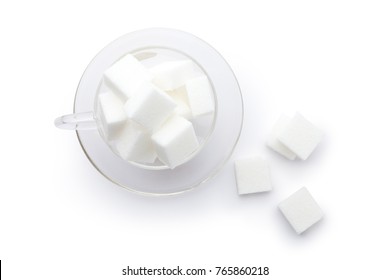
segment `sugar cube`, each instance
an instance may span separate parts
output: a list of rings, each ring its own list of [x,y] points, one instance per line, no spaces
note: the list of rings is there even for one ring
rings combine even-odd
[[[279,204],[279,208],[285,217],[297,233],[300,234],[305,231],[323,218],[323,213],[321,209],[311,195],[307,189],[304,187],[299,190],[283,201]]]
[[[145,163],[152,163],[156,160],[157,156],[151,138],[150,134],[140,126],[129,120],[125,125],[124,129],[121,132],[116,143],[116,148],[122,158],[126,160],[131,161]]]
[[[118,133],[122,128],[127,118],[123,108],[123,104],[121,100],[117,96],[111,92],[107,91],[98,95],[98,103],[97,116],[101,123],[103,131],[104,136],[109,140],[113,139]]]
[[[284,131],[284,130],[291,120],[290,118],[285,115],[282,115],[274,126],[268,138],[267,143],[268,147],[272,149],[285,157],[290,160],[294,160],[297,156],[283,144],[278,140],[278,138],[282,131]]]
[[[204,75],[188,80],[185,85],[187,93],[189,103],[192,114],[195,117],[210,114],[214,112],[213,91],[207,76]]]
[[[159,159],[172,169],[184,162],[186,158],[199,148],[199,143],[192,125],[189,121],[179,116],[172,116],[157,132],[152,135],[152,139]]]
[[[301,114],[297,113],[295,115],[280,134],[277,138],[284,145],[301,159],[306,160],[314,150],[317,146],[321,140],[323,135],[321,131],[315,126],[310,122],[304,118]]]
[[[186,90],[184,86],[181,87],[176,89],[172,91],[169,91],[168,94],[173,98],[177,105],[174,112],[175,113],[187,119],[191,119],[192,118],[192,114],[191,110],[189,106],[187,94]]]
[[[124,102],[128,99],[135,94],[141,85],[151,80],[151,76],[147,69],[131,54],[127,54],[115,63],[109,68],[104,72],[104,78],[107,85],[113,89]]]
[[[196,76],[195,65],[193,61],[189,60],[180,60],[176,61],[167,61],[150,68],[149,71],[152,75],[153,79],[152,82],[162,90],[173,90],[185,84],[186,80],[195,76]]]
[[[236,180],[238,192],[240,195],[270,191],[272,187],[270,176],[270,172],[268,163],[260,157],[257,156],[248,158],[236,160],[235,165],[235,170]]]
[[[126,102],[125,107],[125,111],[128,118],[143,126],[146,130],[153,131],[159,128],[168,118],[174,111],[176,104],[170,96],[153,85],[149,83],[143,85],[133,97]]]

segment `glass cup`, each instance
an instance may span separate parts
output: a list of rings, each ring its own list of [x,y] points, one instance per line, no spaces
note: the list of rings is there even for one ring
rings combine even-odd
[[[74,113],[57,118],[54,123],[58,128],[75,130],[81,146],[90,161],[100,173],[113,182],[127,189],[141,194],[158,195],[176,194],[190,190],[211,178],[220,170],[230,157],[240,136],[243,120],[243,101],[238,83],[230,67],[218,52],[205,42],[191,34],[173,29],[153,28],[129,33],[115,40],[98,53],[88,66],[81,79],[76,94],[74,104]],[[158,62],[159,58],[171,54],[188,58],[194,61],[201,71],[208,77],[213,89],[215,110],[213,115],[194,122],[195,131],[200,138],[200,147],[174,169],[170,169],[162,163],[148,164],[127,161],[121,158],[101,134],[99,118],[96,112],[96,96],[103,90],[102,79],[104,71],[120,58],[127,53],[131,53],[140,61],[146,64],[152,64]]]

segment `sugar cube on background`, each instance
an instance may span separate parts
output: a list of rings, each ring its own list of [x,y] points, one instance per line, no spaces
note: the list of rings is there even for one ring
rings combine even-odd
[[[145,163],[152,163],[156,160],[157,156],[151,138],[150,134],[138,125],[130,121],[128,121],[125,125],[118,138],[116,145],[117,150],[122,158],[126,160],[131,161]]]
[[[267,146],[285,157],[290,160],[293,160],[297,157],[294,153],[278,140],[278,138],[282,131],[284,131],[284,130],[291,120],[290,118],[283,114],[278,120],[272,129],[267,141]]]
[[[214,111],[213,91],[207,76],[203,75],[189,80],[185,83],[188,99],[189,105],[193,116],[195,117],[213,113]]]
[[[317,146],[321,140],[323,135],[321,131],[317,127],[307,120],[300,114],[296,113],[294,117],[290,121],[281,132],[277,138],[280,142],[284,145],[301,159],[306,160],[314,150]]]
[[[137,91],[141,85],[151,80],[151,76],[148,70],[131,54],[127,54],[115,63],[109,68],[104,72],[104,78],[107,85],[113,89],[124,102],[137,92]]]
[[[138,90],[137,94],[127,101],[125,105],[125,111],[128,118],[139,124],[148,130],[152,131],[158,129],[168,118],[174,111],[176,104],[170,96],[153,85],[148,83],[144,85]]]
[[[105,92],[98,95],[98,118],[100,119],[104,135],[109,141],[114,138],[122,128],[127,118],[123,108],[123,104],[117,96],[111,92]]]
[[[279,204],[279,208],[285,217],[297,233],[300,234],[305,231],[323,218],[323,213],[321,209],[308,191],[305,187],[304,187],[299,190],[283,201]]]
[[[238,192],[240,195],[244,194],[248,194],[262,192],[271,191],[272,187],[270,176],[270,172],[268,163],[260,157],[257,156],[255,157],[240,159],[235,161],[235,171],[237,187]]]
[[[179,116],[173,116],[155,133],[151,136],[159,159],[164,163],[171,168],[173,168],[182,163],[189,156],[199,147],[199,143],[191,122]]]
[[[196,76],[195,65],[193,61],[189,60],[179,60],[177,61],[172,61],[164,62],[155,66],[150,68],[149,70],[153,78],[152,79],[153,83],[162,90],[170,91],[184,85],[187,80]]]

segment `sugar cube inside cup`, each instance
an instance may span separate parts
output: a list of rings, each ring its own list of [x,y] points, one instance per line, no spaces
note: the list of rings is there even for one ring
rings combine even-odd
[[[130,99],[125,103],[124,109],[128,118],[144,127],[147,131],[148,130],[152,131],[160,128],[163,123],[167,120],[169,116],[173,114],[174,110],[177,105],[173,99],[166,93],[150,83],[146,83],[140,87],[137,93]]]
[[[120,136],[116,142],[116,148],[120,156],[125,159],[129,161],[144,163],[152,163],[156,160],[157,156],[153,144],[151,140],[150,133],[143,128],[139,125],[131,121],[127,121],[122,131]]]
[[[115,137],[119,132],[122,128],[123,125],[126,121],[126,115],[124,110],[122,101],[114,94],[109,91],[101,93],[98,97],[97,110],[101,124],[103,133],[106,139],[111,139]]]
[[[151,81],[152,77],[146,68],[131,54],[127,54],[116,62],[109,68],[104,72],[104,78],[107,84],[117,93],[119,98],[123,101],[127,101],[132,95],[136,93],[140,86],[146,82]]]
[[[167,91],[171,98],[172,97],[175,102],[177,106],[175,109],[175,113],[187,119],[192,119],[192,111],[191,111],[187,95],[186,88],[183,86],[171,91]]]
[[[209,81],[207,77],[205,75],[190,79],[185,83],[185,88],[186,88],[189,105],[191,109],[193,117],[201,116],[207,114],[212,114],[214,111],[214,106],[212,98],[212,89]]]
[[[176,89],[185,84],[187,80],[198,75],[195,69],[196,65],[192,60],[187,59],[185,60],[170,61],[162,63],[150,68],[150,71],[152,78],[153,83],[158,87],[163,90],[172,90]]]
[[[153,56],[138,55],[137,53],[124,55],[106,69],[97,93],[95,112],[100,123],[100,132],[111,149],[124,160],[140,164],[145,167],[165,166],[172,169],[184,163],[197,153],[212,130],[215,107],[214,92],[209,79],[205,72],[191,59],[178,52],[164,49],[152,48],[148,50],[142,50],[141,54],[146,53],[153,53]]]
[[[192,124],[191,122],[179,116],[173,116],[155,133],[152,136],[152,141],[156,150],[156,152],[160,160],[170,167],[173,168],[181,164],[183,160],[189,156],[200,146]]]

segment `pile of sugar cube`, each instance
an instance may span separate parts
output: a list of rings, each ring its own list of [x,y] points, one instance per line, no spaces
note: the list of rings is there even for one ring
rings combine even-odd
[[[100,125],[100,129],[105,139],[118,155],[126,161],[141,163],[153,163],[157,160],[172,169],[185,162],[187,158],[200,148],[199,140],[195,132],[192,121],[197,118],[214,113],[214,103],[213,90],[207,76],[196,71],[196,63],[190,59],[173,60],[161,62],[148,68],[131,54],[127,54],[110,66],[104,73],[103,80],[107,89],[97,95],[97,115]]]
[[[297,158],[305,160],[311,155],[322,139],[322,132],[313,124],[297,112],[293,118],[282,115],[274,126],[269,136],[267,143],[268,147],[290,160]],[[299,235],[322,219],[323,212],[307,189],[306,187],[300,189],[279,204],[279,209],[294,229]],[[270,172],[268,162],[258,155],[254,157],[239,159],[235,163],[235,170],[237,189],[240,195],[272,191],[272,186]]]

